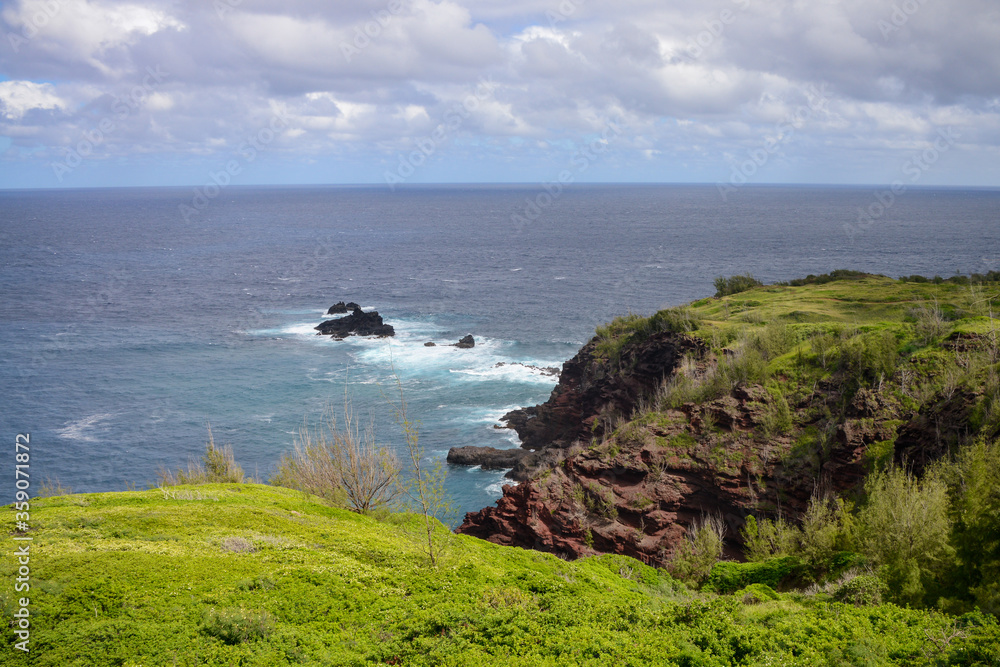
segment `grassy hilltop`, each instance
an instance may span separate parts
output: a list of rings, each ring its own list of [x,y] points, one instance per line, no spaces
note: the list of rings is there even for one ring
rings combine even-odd
[[[760,584],[727,596],[690,591],[666,574],[623,556],[597,556],[569,563],[547,554],[506,547],[440,530],[447,546],[438,568],[430,568],[421,548],[420,523],[396,514],[380,520],[324,505],[297,492],[261,485],[222,484],[132,492],[62,496],[34,501],[35,555],[31,593],[33,630],[30,656],[17,655],[5,632],[1,664],[70,665],[661,665],[800,664],[804,665],[949,664],[998,664],[1000,629],[990,617],[973,614],[958,618],[935,612],[909,610],[890,605],[862,607],[834,602],[828,594],[776,593]],[[15,567],[8,556],[3,562],[2,575],[11,581]]]
[[[678,371],[619,414],[606,413],[586,425],[589,444],[568,448],[516,488],[534,504],[522,529],[556,517],[544,535],[577,536],[584,554],[603,544],[633,550],[658,568],[624,555],[596,554],[573,560],[451,533],[436,521],[437,565],[428,558],[423,516],[381,510],[363,514],[337,506],[337,499],[264,484],[180,484],[142,491],[64,495],[31,499],[31,591],[13,592],[18,563],[9,545],[0,558],[0,613],[12,625],[20,596],[30,597],[31,653],[17,651],[13,631],[0,632],[0,665],[476,665],[1000,665],[999,574],[1000,570],[1000,388],[995,316],[1000,312],[1000,285],[896,280],[847,273],[764,287],[737,278],[718,282],[719,296],[646,317],[628,316],[607,324],[581,352],[593,379],[628,375],[667,338],[677,351]],[[727,535],[730,559],[719,562],[724,541],[709,519],[657,533],[642,517],[662,516],[687,493],[681,481],[697,474],[729,493],[729,507],[744,511],[738,539]],[[835,496],[795,498],[775,485],[810,487],[830,469],[859,471]],[[621,470],[617,486],[601,486],[605,469]],[[670,538],[670,550],[657,549],[656,540]],[[781,516],[774,503],[797,510]]]

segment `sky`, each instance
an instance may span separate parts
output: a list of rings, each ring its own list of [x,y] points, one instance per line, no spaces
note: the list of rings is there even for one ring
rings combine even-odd
[[[995,0],[331,0],[11,0],[0,3],[0,189],[233,184],[381,184],[390,188],[417,183],[695,182],[735,188],[745,184],[796,183],[1000,186],[1000,3]]]

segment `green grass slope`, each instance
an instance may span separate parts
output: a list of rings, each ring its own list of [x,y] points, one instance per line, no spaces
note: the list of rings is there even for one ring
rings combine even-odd
[[[690,592],[667,575],[624,556],[599,556],[568,563],[546,554],[498,546],[440,528],[438,537],[446,546],[438,568],[431,568],[421,550],[420,524],[405,515],[363,516],[328,506],[298,492],[263,485],[221,484],[131,492],[61,496],[31,501],[32,547],[30,592],[16,594],[11,590],[18,565],[10,547],[0,562],[0,574],[8,583],[1,598],[4,619],[11,622],[17,596],[30,596],[31,636],[29,655],[15,649],[12,630],[1,633],[0,664],[66,667],[77,665],[653,665],[873,665],[1000,664],[1000,631],[992,617],[975,614],[959,617],[886,605],[861,607],[839,604],[826,595],[775,594],[761,585],[727,596]]]

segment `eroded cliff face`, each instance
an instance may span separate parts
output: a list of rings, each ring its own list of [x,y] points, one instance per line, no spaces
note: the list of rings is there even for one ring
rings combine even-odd
[[[517,464],[509,477],[525,481],[535,472],[548,468],[563,458],[567,449],[576,444],[605,436],[610,423],[631,414],[643,399],[654,394],[661,382],[675,372],[684,355],[705,356],[705,345],[696,338],[668,333],[658,333],[637,345],[626,347],[615,363],[598,355],[598,340],[592,340],[571,359],[564,363],[559,382],[546,403],[510,412],[501,419],[517,432],[523,448],[537,450]]]
[[[898,446],[886,455],[923,461],[942,445],[932,434],[958,430],[967,416],[969,399],[960,395],[936,403],[931,413],[907,412],[891,393],[864,387],[846,399],[835,382],[818,383],[807,390],[778,397],[760,385],[738,385],[721,398],[664,409],[656,405],[656,389],[685,363],[687,372],[703,372],[718,362],[698,339],[683,334],[661,333],[623,350],[617,365],[597,356],[594,340],[565,365],[561,379],[547,403],[507,415],[527,448],[537,449],[513,471],[520,484],[505,486],[496,506],[468,514],[458,531],[498,543],[551,552],[571,558],[607,551],[632,556],[654,565],[664,564],[691,524],[707,514],[722,516],[727,524],[726,550],[731,558],[741,554],[739,529],[750,512],[797,518],[805,511],[812,494],[858,490],[867,471],[866,453],[898,436]],[[773,422],[777,401],[786,401],[793,426],[775,433]]]

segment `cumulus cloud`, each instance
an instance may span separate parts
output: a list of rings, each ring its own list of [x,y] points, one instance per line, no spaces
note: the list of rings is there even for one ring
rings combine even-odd
[[[40,84],[28,81],[2,81],[0,85],[0,109],[2,109],[3,117],[9,121],[21,121],[30,110],[57,110],[64,111],[68,104],[54,93],[54,86],[48,83]]]
[[[196,179],[281,112],[288,122],[266,152],[275,165],[327,165],[328,177],[379,181],[387,169],[439,131],[423,177],[462,180],[472,173],[503,181],[543,178],[613,121],[623,127],[595,178],[631,180],[720,180],[751,151],[770,141],[774,157],[760,179],[888,180],[898,166],[899,152],[926,144],[942,126],[954,127],[970,160],[942,161],[937,173],[941,182],[997,183],[1000,168],[984,169],[1000,150],[1000,14],[990,0],[771,0],[513,0],[361,0],[344,4],[313,0],[150,0],[142,3],[107,0],[13,0],[0,16],[0,134],[11,139],[0,163],[2,169],[44,168],[70,151],[106,117],[115,124],[93,151],[90,160],[108,164],[106,179],[114,180],[113,165],[152,154],[175,171],[175,180]],[[288,172],[276,167],[257,178],[279,180]],[[489,95],[472,95],[487,80]]]

